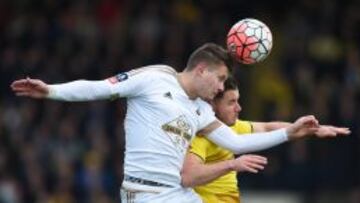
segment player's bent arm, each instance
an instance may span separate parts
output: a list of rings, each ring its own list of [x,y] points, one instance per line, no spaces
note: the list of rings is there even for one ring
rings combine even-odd
[[[203,160],[198,156],[193,153],[189,152],[186,157],[184,163],[183,168],[181,172],[182,182],[183,187],[193,187],[206,184],[228,173],[233,170],[232,161],[234,160],[229,160],[223,161],[213,164],[205,164]]]
[[[209,140],[222,147],[231,151],[236,154],[240,154],[262,150],[275,146],[287,141],[288,137],[286,129],[280,129],[275,131],[260,133],[246,134],[242,134],[242,136],[238,136],[227,126],[219,121],[215,121],[209,125],[204,129],[200,132],[206,135]]]
[[[106,80],[95,81],[81,80],[60,84],[48,85],[49,89],[49,93],[46,98],[57,100],[68,101],[85,101],[111,98],[109,97],[113,94],[111,84]]]
[[[251,122],[253,128],[253,132],[266,132],[276,130],[281,128],[285,128],[291,125],[291,123],[278,121],[274,121],[272,122]]]

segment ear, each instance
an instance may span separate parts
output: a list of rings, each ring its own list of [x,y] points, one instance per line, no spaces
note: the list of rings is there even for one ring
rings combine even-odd
[[[205,71],[207,68],[205,63],[201,62],[200,63],[199,62],[195,68],[197,74],[202,75]]]

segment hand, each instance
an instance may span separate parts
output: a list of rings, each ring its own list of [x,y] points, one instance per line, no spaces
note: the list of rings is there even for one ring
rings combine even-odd
[[[331,137],[336,137],[338,135],[347,135],[351,133],[352,132],[348,129],[350,128],[338,127],[327,125],[321,125],[317,131],[315,133],[316,136],[320,138]]]
[[[250,155],[243,155],[233,160],[232,161],[232,169],[238,172],[243,172],[258,173],[259,170],[263,170],[265,165],[267,164],[267,158],[262,156],[257,155],[253,155],[249,154]]]
[[[49,93],[49,88],[47,84],[40,80],[36,79],[26,78],[27,79],[22,79],[14,81],[11,85],[11,89],[14,91],[17,96],[25,96],[35,98],[45,98]]]
[[[314,116],[310,115],[311,116],[305,116],[301,117],[288,127],[286,129],[289,140],[298,139],[307,136],[313,135],[318,131],[319,127],[318,121]]]

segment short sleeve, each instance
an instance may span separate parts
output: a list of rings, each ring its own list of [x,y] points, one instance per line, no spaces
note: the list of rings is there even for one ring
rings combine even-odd
[[[210,144],[206,137],[199,135],[200,136],[195,136],[195,137],[192,141],[190,145],[189,152],[194,154],[201,158],[204,162],[206,160],[207,154],[207,149],[209,144]]]
[[[238,134],[246,134],[253,133],[253,128],[251,122],[248,121],[236,120],[236,122],[232,127],[231,125],[232,130]]]

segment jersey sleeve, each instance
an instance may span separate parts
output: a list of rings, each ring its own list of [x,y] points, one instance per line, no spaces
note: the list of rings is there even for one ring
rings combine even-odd
[[[246,134],[253,133],[253,127],[251,123],[251,122],[248,121],[236,120],[235,124],[232,127],[231,125],[232,130],[238,134]]]
[[[49,89],[49,93],[46,98],[57,100],[66,101],[88,101],[102,99],[113,99],[119,97],[130,97],[139,95],[145,92],[145,87],[149,87],[150,83],[151,85],[156,76],[156,71],[151,71],[151,67],[142,67],[144,68],[135,69],[131,71],[123,73],[117,74],[117,75],[104,80],[95,81],[83,80],[78,80],[70,82],[59,84],[48,85]]]
[[[204,136],[200,135],[199,136],[195,136],[195,137],[192,141],[190,145],[189,152],[194,154],[196,155],[204,161],[206,161],[205,160],[207,156],[207,147],[209,144],[209,142]]]
[[[134,97],[139,95],[143,93],[145,88],[150,85],[154,78],[154,73],[145,68],[138,68],[140,69],[135,69],[131,71],[127,72],[120,73],[114,76],[107,79],[111,86],[112,98],[123,97]]]

